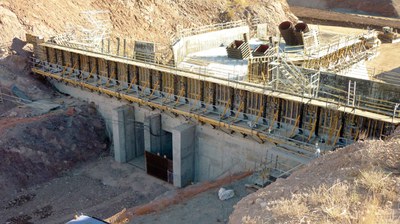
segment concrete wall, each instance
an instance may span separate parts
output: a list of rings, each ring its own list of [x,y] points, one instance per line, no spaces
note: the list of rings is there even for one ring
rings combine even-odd
[[[174,59],[176,63],[180,63],[188,54],[200,51],[208,50],[208,49],[220,47],[223,43],[225,46],[229,44],[234,40],[243,39],[243,34],[246,33],[248,34],[250,32],[248,26],[242,26],[244,27],[239,27],[217,31],[186,37],[181,38],[173,47]]]
[[[378,99],[382,99],[394,102],[399,102],[400,88],[396,85],[390,85],[392,84],[373,82],[374,81],[360,79],[349,77],[326,73],[321,73],[321,83],[325,83],[331,86],[347,91],[348,87],[349,80],[356,81],[357,83],[356,91],[356,95],[360,95],[364,97],[368,97]],[[343,97],[347,98],[347,94],[343,93]],[[321,84],[321,89],[324,90],[323,87]]]
[[[152,130],[160,134],[166,131],[172,133],[173,141],[173,150],[174,168],[178,179],[176,186],[184,186],[192,182],[198,182],[215,179],[225,175],[232,174],[236,172],[253,170],[269,155],[279,155],[280,158],[285,158],[285,153],[276,149],[275,144],[267,143],[261,144],[249,137],[245,138],[239,134],[228,134],[220,130],[215,129],[211,126],[198,124],[183,117],[176,117],[167,113],[163,113],[159,111],[153,111],[148,108],[130,104],[126,106],[127,103],[107,97],[55,82],[55,86],[63,92],[84,100],[95,103],[106,121],[111,137],[113,130],[121,133],[121,126],[116,125],[116,116],[119,117],[127,115],[124,119],[132,119],[130,114],[134,113],[134,121],[137,123],[144,123],[144,129],[141,134],[144,134],[144,143],[140,143],[142,147],[149,151],[157,152],[163,144],[169,144],[168,141],[161,140],[155,136],[151,137],[148,128],[152,125]],[[118,151],[116,159],[122,162],[131,158],[129,157],[124,157],[123,153]],[[133,137],[131,135],[138,135],[139,131],[127,132],[122,137],[126,139]],[[121,140],[116,140],[114,144],[122,145]],[[182,158],[179,162],[175,159]],[[115,145],[113,150],[117,149]],[[194,162],[191,162],[193,157]]]

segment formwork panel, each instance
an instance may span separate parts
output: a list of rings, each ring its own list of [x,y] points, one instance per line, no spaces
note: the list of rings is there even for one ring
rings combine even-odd
[[[57,64],[56,55],[55,49],[53,48],[47,48],[48,54],[48,58],[49,56],[48,60],[50,63]]]
[[[226,106],[228,103],[232,105],[233,102],[229,102],[231,101],[231,97],[230,88],[227,86],[222,85],[218,84],[216,84],[216,105],[221,106]]]
[[[91,71],[89,72],[92,72],[94,74],[99,74],[99,71],[97,69],[97,65],[96,58],[92,57],[90,57],[89,60],[89,62],[91,66]]]
[[[305,108],[304,112],[303,125],[303,129],[311,131],[311,130],[315,129],[315,123],[317,120],[317,108],[316,106],[308,105]]]
[[[72,66],[74,69],[78,69],[79,67],[79,59],[80,55],[75,53],[71,53]]]
[[[173,94],[174,92],[174,75],[169,73],[162,73],[162,91],[165,92],[169,94]]]
[[[300,108],[300,103],[295,102],[287,100],[282,100],[282,122],[283,122],[290,125],[294,125],[296,124],[298,119],[299,119],[300,113],[299,114]]]
[[[150,85],[150,70],[146,68],[141,68],[140,66],[139,71],[139,85],[143,87],[147,87],[147,89]]]
[[[80,70],[87,72],[91,72],[89,70],[89,57],[84,55],[79,55],[80,59]]]
[[[71,52],[65,51],[63,51],[63,55],[65,64],[65,66],[70,67],[74,66],[72,65],[71,56]]]
[[[99,57],[98,61],[99,75],[104,77],[108,77],[108,70],[107,61],[103,59],[100,59]]]
[[[117,78],[116,68],[117,66],[116,64],[117,62],[108,61],[108,67],[109,65],[108,69],[109,77],[113,78]]]
[[[187,85],[188,98],[199,100],[200,100],[201,94],[201,81],[199,80],[192,79],[188,79],[187,83],[188,87]]]
[[[264,98],[262,94],[260,94],[252,92],[247,92],[247,107],[246,113],[254,115],[258,115],[264,111],[261,110],[264,104],[263,99]]]
[[[128,81],[127,65],[126,64],[118,63],[117,62],[118,73],[117,78],[118,76],[118,80],[124,82],[128,82]]]
[[[203,90],[204,92],[204,102],[208,103],[206,104],[211,104],[215,105],[215,94],[216,88],[215,90],[216,84],[209,82],[204,82]]]
[[[63,61],[62,51],[61,50],[57,50],[56,48],[55,53],[56,51],[57,64],[64,66],[66,65],[64,64]]]

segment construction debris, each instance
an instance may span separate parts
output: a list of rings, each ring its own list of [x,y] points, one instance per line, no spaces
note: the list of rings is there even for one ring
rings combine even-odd
[[[220,200],[224,201],[229,199],[235,196],[234,191],[230,189],[220,188],[218,192],[218,196]]]

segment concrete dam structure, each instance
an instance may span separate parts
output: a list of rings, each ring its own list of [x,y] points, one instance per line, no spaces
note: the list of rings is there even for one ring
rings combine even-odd
[[[26,40],[34,46],[34,55],[32,72],[48,78],[60,91],[96,104],[107,124],[107,130],[112,139],[115,159],[120,162],[129,162],[137,158],[144,158],[145,169],[150,174],[181,187],[200,181],[208,180],[239,171],[255,170],[262,164],[273,164],[278,177],[289,175],[295,168],[307,163],[321,153],[351,144],[361,138],[381,139],[391,134],[400,121],[400,86],[339,74],[374,55],[374,49],[365,47],[370,35],[344,38],[323,47],[319,42],[317,33],[308,29],[292,32],[295,36],[289,38],[303,45],[287,46],[278,38],[263,39],[265,24],[248,25],[242,21],[237,21],[185,30],[171,40],[171,46],[162,48],[153,43],[120,39],[102,39],[94,44],[85,42],[63,35],[46,40],[36,36],[28,35]],[[228,57],[228,52],[240,51],[241,59]],[[173,55],[171,60],[164,60],[165,49]]]

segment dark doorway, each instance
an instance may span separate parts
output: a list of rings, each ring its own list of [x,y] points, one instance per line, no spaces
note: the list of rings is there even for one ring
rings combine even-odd
[[[173,165],[172,160],[169,159],[159,155],[151,153],[146,151],[145,153],[146,161],[146,169],[148,174],[155,177],[165,181],[169,183],[173,184]]]

